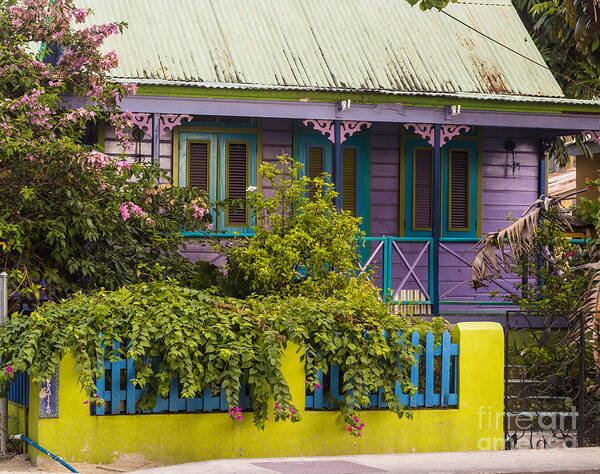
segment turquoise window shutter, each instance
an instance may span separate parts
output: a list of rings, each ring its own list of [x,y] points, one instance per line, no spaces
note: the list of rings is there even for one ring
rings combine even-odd
[[[256,221],[254,217],[244,205],[246,190],[249,186],[257,187],[257,138],[255,134],[214,133],[197,132],[180,132],[179,137],[179,171],[178,180],[181,185],[204,188],[205,185],[211,201],[216,202],[230,197],[241,202],[242,206],[230,206],[219,211],[213,210],[212,214],[215,230],[222,232],[250,233]]]
[[[219,195],[222,199],[227,198],[245,201],[247,187],[257,187],[257,145],[256,134],[241,134],[219,133]],[[229,232],[250,233],[256,222],[255,216],[251,214],[244,204],[240,206],[229,206],[219,214],[218,221],[219,230]]]
[[[477,178],[478,174],[477,151],[477,142],[465,141],[458,141],[447,144],[442,150],[443,155],[442,172],[442,181],[444,187],[442,195],[442,235],[449,237],[477,237],[477,212],[478,200],[480,199]]]
[[[178,181],[181,186],[197,185],[201,179],[201,169],[203,166],[203,159],[200,145],[205,144],[206,146],[207,157],[206,182],[208,187],[207,191],[210,199],[213,203],[218,200],[218,133],[190,132],[183,132],[179,134],[179,154]],[[212,214],[213,222],[216,223],[217,215],[213,210]]]
[[[478,205],[481,199],[478,183],[477,141],[459,140],[446,144],[442,149],[442,167],[441,188],[442,202],[441,209],[442,237],[456,237],[471,238],[477,237],[478,221]],[[433,149],[426,141],[419,139],[407,139],[405,161],[405,235],[409,237],[431,237],[431,227],[425,227],[427,220],[426,212],[431,205],[432,190],[428,173],[428,164],[422,162],[433,157]]]

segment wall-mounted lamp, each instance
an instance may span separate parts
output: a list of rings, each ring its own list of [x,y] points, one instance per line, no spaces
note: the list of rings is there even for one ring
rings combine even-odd
[[[345,111],[351,108],[351,99],[347,99],[347,100],[338,101],[337,106],[338,111]]]
[[[132,131],[132,137],[135,143],[135,148],[134,153],[136,162],[141,162],[143,157],[141,150],[142,142],[145,132],[135,125]]]
[[[514,141],[512,140],[506,140],[503,146],[508,155],[509,151],[511,153],[512,159],[512,172],[513,176],[514,176],[517,169],[520,169],[520,162],[515,161],[515,151],[516,145]]]

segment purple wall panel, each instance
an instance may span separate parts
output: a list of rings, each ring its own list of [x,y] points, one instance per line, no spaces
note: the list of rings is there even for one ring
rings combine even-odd
[[[399,126],[394,124],[380,123],[374,123],[371,128],[371,236],[398,235],[398,188],[400,167],[399,166]]]

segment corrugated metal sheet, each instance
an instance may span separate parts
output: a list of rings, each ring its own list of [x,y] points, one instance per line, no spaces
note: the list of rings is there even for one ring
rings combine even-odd
[[[550,71],[522,58],[437,11],[423,12],[402,0],[85,0],[95,13],[91,18],[92,22],[126,21],[130,24],[126,33],[108,39],[104,48],[119,52],[120,64],[113,74],[115,78],[136,79],[146,83],[174,83],[218,87],[242,87],[272,89],[337,90],[401,93],[437,93],[478,97],[497,96],[562,97],[562,92]],[[447,12],[539,63],[543,60],[509,1],[471,0],[448,5]]]

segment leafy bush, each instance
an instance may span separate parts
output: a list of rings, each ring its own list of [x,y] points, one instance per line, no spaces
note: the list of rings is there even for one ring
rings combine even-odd
[[[181,287],[169,280],[145,283],[117,290],[78,295],[61,303],[46,303],[29,317],[16,312],[0,330],[0,359],[13,370],[28,370],[32,380],[38,382],[52,376],[64,354],[69,350],[76,359],[81,386],[94,402],[97,389],[95,381],[103,376],[102,364],[105,354],[112,360],[129,357],[135,360],[136,377],[132,382],[145,391],[138,409],[153,407],[157,393],[166,398],[172,377],[179,377],[182,398],[193,397],[210,384],[222,386],[231,410],[237,408],[241,383],[248,384],[255,425],[264,428],[268,400],[273,397],[279,408],[279,418],[298,421],[299,417],[281,369],[282,353],[288,342],[294,342],[302,348],[308,386],[313,389],[319,372],[337,364],[343,376],[344,398],[339,406],[344,419],[359,432],[356,411],[368,404],[368,395],[383,387],[383,399],[398,417],[408,413],[395,397],[395,380],[399,381],[406,392],[412,391],[408,369],[414,361],[414,349],[411,344],[402,344],[400,330],[407,341],[413,330],[433,329],[439,337],[445,326],[441,319],[430,324],[418,319],[392,317],[373,290],[359,279],[350,279],[347,287],[329,298],[281,297],[250,298],[245,300],[217,297],[205,292]],[[125,348],[114,349],[113,340],[128,344]],[[2,369],[0,383],[6,382],[10,375]],[[154,367],[149,357],[160,357],[160,363]]]
[[[312,179],[303,175],[302,165],[285,154],[278,157],[278,163],[265,163],[261,165],[260,172],[263,182],[269,181],[272,191],[269,196],[256,190],[248,190],[247,206],[257,217],[257,222],[253,229],[254,235],[247,239],[238,239],[231,243],[221,243],[216,247],[226,255],[228,271],[232,274],[232,281],[244,280],[248,287],[238,286],[237,296],[243,296],[244,290],[263,295],[327,297],[346,286],[350,278],[360,273],[359,261],[364,233],[359,229],[360,220],[347,211],[337,211],[333,201],[337,195],[326,174]]]

